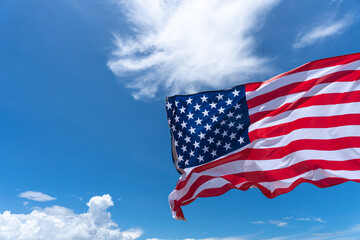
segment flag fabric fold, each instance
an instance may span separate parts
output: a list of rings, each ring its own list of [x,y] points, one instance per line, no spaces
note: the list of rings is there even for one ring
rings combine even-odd
[[[198,197],[208,197],[221,195],[231,189],[247,190],[251,187],[259,188],[262,193],[270,199],[293,190],[299,184],[305,182],[311,183],[319,187],[327,187],[350,181],[360,182],[360,52],[311,62],[266,81],[241,85],[227,90],[203,92],[191,95],[180,95],[167,98],[166,109],[170,129],[174,166],[182,174],[169,198],[172,214],[175,219],[185,219],[181,207],[190,203]]]

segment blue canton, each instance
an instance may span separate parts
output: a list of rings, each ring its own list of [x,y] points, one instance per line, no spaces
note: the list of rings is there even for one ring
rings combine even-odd
[[[175,156],[175,163],[179,169],[183,169],[200,165],[219,158],[240,148],[250,143],[248,132],[248,128],[250,123],[245,94],[245,87],[241,85],[228,90],[205,92],[192,95],[180,95],[167,98],[166,108],[173,146],[173,156]]]

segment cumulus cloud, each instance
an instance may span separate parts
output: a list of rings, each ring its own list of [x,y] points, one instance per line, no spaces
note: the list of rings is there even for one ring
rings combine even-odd
[[[134,90],[133,95],[136,99],[156,97],[159,91],[164,91],[168,94],[185,93],[191,93],[208,88],[223,88],[242,83],[252,77],[269,71],[265,64],[266,58],[255,54],[257,42],[253,33],[260,28],[265,19],[266,13],[273,9],[280,0],[239,1],[233,0],[191,0],[177,1],[155,0],[136,0],[130,1],[116,0],[122,11],[126,17],[133,34],[115,34],[115,48],[108,63],[108,67],[123,80],[128,87]]]
[[[48,195],[41,192],[29,191],[25,191],[27,192],[20,193],[18,196],[22,198],[25,198],[30,200],[42,202],[51,201],[57,199],[54,197],[52,197]]]
[[[86,213],[76,214],[70,209],[60,206],[56,206],[33,210],[30,214],[16,214],[6,211],[0,215],[0,239],[5,240],[47,240],[49,239],[56,240],[129,240],[139,238],[143,233],[141,229],[132,229],[125,231],[121,231],[117,224],[111,220],[111,215],[106,209],[114,205],[110,195],[94,196],[87,204],[89,209]]]
[[[353,23],[353,19],[355,19],[351,16],[349,15],[344,18],[336,21],[332,21],[316,26],[308,31],[300,33],[297,38],[294,44],[293,43],[293,48],[296,49],[304,47],[315,44],[324,40],[327,38],[338,35],[342,34],[348,26],[349,26]]]

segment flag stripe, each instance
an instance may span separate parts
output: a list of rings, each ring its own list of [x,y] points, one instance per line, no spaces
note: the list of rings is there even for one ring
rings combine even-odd
[[[220,195],[233,188],[236,188],[240,190],[246,190],[253,185],[257,186],[267,197],[272,198],[276,196],[290,191],[299,184],[303,182],[309,182],[319,187],[326,187],[349,181],[360,182],[360,170],[351,171],[345,170],[331,170],[315,165],[316,169],[310,169],[304,173],[298,174],[294,177],[283,179],[276,181],[253,182],[244,177],[235,174],[227,175],[220,177],[213,177],[212,179],[205,181],[200,181],[193,183],[193,184],[188,191],[177,191],[175,194],[178,201],[174,202],[173,210],[180,209],[180,205],[186,205],[190,203],[198,197],[211,197]],[[360,167],[357,163],[356,167]]]
[[[355,58],[351,60],[345,61],[340,61],[336,64],[327,65],[325,64],[321,64],[314,68],[308,67],[308,70],[304,70],[305,68],[300,67],[291,71],[281,74],[266,81],[262,82],[257,82],[246,84],[246,91],[249,93],[253,93],[246,96],[250,99],[257,96],[270,91],[274,90],[278,87],[284,86],[288,84],[288,83],[304,81],[315,78],[318,78],[324,75],[332,73],[332,72],[348,70],[354,70],[358,69],[360,57],[359,52]],[[307,65],[312,63],[304,64],[303,67]],[[257,92],[260,88],[262,92]]]
[[[264,158],[250,159],[244,160],[242,152],[230,156],[221,160],[221,165],[215,166],[208,166],[201,169],[195,169],[182,181],[177,184],[176,190],[186,189],[185,190],[196,182],[199,177],[204,181],[208,180],[212,176],[218,176],[220,171],[222,175],[226,175],[235,174],[241,172],[256,172],[259,168],[262,171],[269,171],[284,168],[304,162],[309,159],[320,161],[327,160],[337,162],[352,160],[357,159],[360,154],[360,147],[355,148],[337,149],[332,151],[328,150],[313,150],[309,149],[296,151],[286,156],[264,160]],[[263,150],[265,155],[265,150]]]
[[[321,84],[325,83],[346,82],[352,82],[360,79],[360,71],[350,70],[352,71],[345,71],[337,72],[323,76],[319,78],[315,78],[304,82],[295,82],[285,86],[279,87],[272,91],[258,96],[247,101],[249,110],[250,109],[268,102],[274,99],[274,95],[276,97],[285,96],[290,94],[308,91],[315,86]]]
[[[277,125],[274,127],[268,127],[256,129],[249,133],[250,139],[269,138],[279,136],[286,135],[298,129],[302,129],[313,128],[314,125],[318,129],[335,127],[349,125],[355,125],[359,124],[360,120],[360,114],[342,114],[344,115],[333,116],[307,117],[295,120],[289,123],[285,123]]]
[[[254,123],[252,123],[249,127],[250,134],[253,130],[258,129],[276,126],[280,124],[287,123],[289,124],[294,121],[298,119],[309,117],[322,117],[326,116],[326,117],[343,115],[348,114],[360,114],[360,109],[359,104],[360,100],[359,98],[359,102],[355,102],[340,104],[326,105],[326,107],[322,106],[311,106],[298,109],[291,111],[284,112],[277,115],[276,116],[266,117]]]
[[[338,89],[342,89],[342,93],[351,93],[352,91],[356,91],[360,90],[360,81],[355,81],[353,82],[339,82],[322,84],[315,86],[308,91],[291,94],[284,96],[276,97],[272,100],[265,104],[249,109],[249,114],[255,119],[260,119],[263,115],[268,113],[281,107],[288,106],[291,104],[295,104],[295,102],[302,101],[302,98],[305,98],[311,101],[310,97],[322,95],[327,94],[341,94]],[[251,122],[258,121],[255,120]],[[258,114],[260,117],[257,117]],[[313,103],[316,104],[316,102]]]

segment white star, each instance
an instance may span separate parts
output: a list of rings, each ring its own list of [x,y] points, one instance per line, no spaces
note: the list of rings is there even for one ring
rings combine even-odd
[[[203,97],[201,97],[202,102],[207,102],[207,100],[208,96],[207,98],[204,94]]]
[[[230,118],[231,117],[233,117],[234,113],[233,112],[230,112],[226,115]]]
[[[228,125],[229,129],[230,128],[234,126],[234,122],[230,122]]]
[[[168,110],[172,108],[172,104],[169,102],[167,102],[166,106]]]
[[[216,150],[213,150],[211,153],[211,154],[214,158],[216,155]]]
[[[202,149],[204,152],[205,153],[209,151],[209,148],[206,146],[205,145],[203,149]]]
[[[178,157],[179,162],[183,161],[183,157],[184,156],[180,155]]]
[[[187,104],[192,104],[192,100],[194,99],[189,98],[186,100]]]
[[[178,145],[178,141],[174,140],[174,143],[177,148]]]
[[[217,141],[216,146],[220,146],[221,144],[221,140],[218,140],[218,143]]]
[[[174,117],[175,113],[175,109],[174,108],[172,114]]]
[[[190,119],[193,119],[193,115],[190,111],[188,115],[187,114],[188,120]]]
[[[231,93],[235,96],[233,97],[238,96],[239,96],[239,92],[241,91],[237,91],[235,88],[234,92]]]
[[[175,101],[175,106],[177,107],[179,102],[177,101]]]
[[[231,135],[229,136],[231,140],[237,137],[234,137],[237,135],[235,133],[231,133]]]
[[[191,141],[189,136],[186,136],[185,141],[188,143]]]
[[[199,155],[199,157],[197,158],[199,161],[200,162],[204,161],[203,156]]]
[[[205,116],[208,116],[209,111],[206,110],[206,109],[202,112],[205,118]]]
[[[179,118],[181,118],[179,116],[175,116],[174,120],[175,118],[175,122],[179,122]]]
[[[221,107],[218,109],[219,113],[224,113],[224,111],[225,109]]]
[[[183,137],[182,134],[182,132],[180,131],[178,131],[178,138]]]
[[[186,146],[183,145],[181,149],[182,149],[183,152],[186,152],[187,151]]]
[[[240,143],[241,144],[245,143],[244,140],[243,136],[242,138],[241,136],[239,140],[238,140]]]
[[[227,131],[225,131],[221,134],[223,137],[223,139],[226,135],[227,137]]]
[[[236,128],[238,129],[236,130],[243,129],[243,124],[239,124]]]
[[[202,120],[198,118],[198,119],[195,121],[197,125],[200,125],[202,122]]]
[[[211,119],[213,122],[218,121],[217,119],[218,117],[214,115],[211,117]]]
[[[231,101],[229,97],[227,101],[224,101],[228,104],[226,105],[231,105],[232,101],[232,99]]]
[[[234,118],[239,119],[242,117],[242,114],[239,114]]]
[[[168,124],[170,125],[171,123],[170,117],[168,120]]]
[[[213,102],[210,104],[211,108],[216,108],[216,103]]]
[[[205,138],[205,134],[204,134],[200,132],[200,134],[198,135],[200,138],[201,139]]]
[[[189,130],[191,134],[194,134],[195,132],[195,128],[191,127]]]
[[[185,109],[183,105],[179,110],[180,110],[180,113],[185,113],[186,107]]]
[[[219,100],[218,101],[221,99],[223,99],[223,95],[220,94],[220,93],[215,97]]]
[[[224,147],[226,150],[227,151],[229,149],[231,149],[230,144],[231,143],[225,143]]]
[[[200,106],[197,102],[195,106],[194,105],[195,111],[198,110],[200,111],[201,104]]]
[[[207,131],[211,129],[211,126],[208,124],[207,124],[204,126],[206,130]]]
[[[220,132],[220,128],[219,130],[218,128],[214,130],[215,135],[219,134]]]
[[[172,129],[174,133],[176,130],[176,129],[175,125],[172,125],[171,129]]]
[[[221,127],[222,126],[227,122],[224,120],[222,120],[220,123]]]
[[[242,104],[238,104],[238,102],[234,107],[235,109],[239,109],[241,105]]]
[[[189,155],[193,157],[194,155],[194,151],[191,150],[189,154]]]
[[[196,141],[195,140],[194,145],[193,143],[195,150],[198,146],[199,148],[199,143]]]
[[[185,163],[185,165],[189,165],[189,160],[186,160]]]
[[[208,144],[214,143],[214,138],[210,137],[207,141],[210,143]]]
[[[182,128],[185,128],[187,124],[184,120],[181,124]]]

